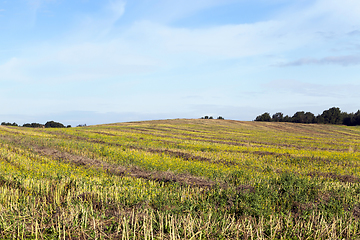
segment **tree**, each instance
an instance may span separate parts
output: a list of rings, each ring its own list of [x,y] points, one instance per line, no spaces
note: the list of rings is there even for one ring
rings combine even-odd
[[[295,113],[292,117],[292,122],[297,123],[305,123],[306,115],[305,117],[305,112],[303,111],[299,111]]]
[[[360,110],[358,110],[354,115],[354,125],[360,125]]]
[[[356,114],[352,113],[349,114],[345,112],[343,113],[342,114],[343,124],[348,126],[352,126],[356,125],[355,120],[355,115]]]
[[[315,121],[316,123],[320,124],[324,124],[325,122],[324,117],[323,116],[319,114],[319,115],[316,116]]]
[[[349,113],[343,112],[341,113],[342,123],[345,125],[349,126],[353,126],[360,125],[360,110],[359,110],[355,113]]]
[[[265,121],[270,122],[271,120],[270,114],[267,112],[263,113],[263,114],[256,117],[255,121]]]
[[[283,122],[292,122],[291,116],[290,118],[287,114],[283,119]]]
[[[306,112],[305,115],[305,123],[315,123],[315,116],[314,114],[310,112]]]
[[[321,116],[324,118],[324,123],[327,124],[341,124],[342,122],[342,115],[340,109],[341,108],[334,107],[324,111],[323,112]]]
[[[220,115],[217,119],[223,120],[225,119],[221,116]]]
[[[279,112],[274,114],[273,113],[272,120],[272,121],[277,122],[282,122],[284,117],[283,118],[283,113]]]

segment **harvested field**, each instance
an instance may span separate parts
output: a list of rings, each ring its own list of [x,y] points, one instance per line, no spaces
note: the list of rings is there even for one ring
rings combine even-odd
[[[357,239],[360,234],[360,128],[331,125],[253,122],[244,122],[228,120],[176,119],[112,124],[62,129],[37,129],[18,127],[0,126],[0,219],[0,239],[194,239]]]

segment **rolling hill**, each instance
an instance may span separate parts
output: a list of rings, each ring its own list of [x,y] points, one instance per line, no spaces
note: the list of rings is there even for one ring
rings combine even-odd
[[[110,124],[83,127],[50,129],[0,126],[0,219],[0,238],[75,239],[288,239],[354,239],[360,235],[360,127],[332,125],[264,122],[245,122],[229,120],[189,119],[174,119]]]

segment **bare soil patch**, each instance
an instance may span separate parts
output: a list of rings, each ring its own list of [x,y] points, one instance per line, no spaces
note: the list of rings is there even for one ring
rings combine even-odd
[[[94,131],[93,133],[95,133],[109,136],[117,136],[117,135],[105,132]]]
[[[322,177],[329,178],[333,179],[338,180],[341,182],[348,183],[356,183],[360,182],[360,178],[352,175],[340,175],[333,173],[315,172],[311,172],[306,175],[313,177]]]

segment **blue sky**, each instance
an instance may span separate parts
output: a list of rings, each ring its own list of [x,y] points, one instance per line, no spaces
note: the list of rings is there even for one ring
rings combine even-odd
[[[292,116],[297,111],[309,111],[318,114],[334,105],[349,113],[360,109],[360,1],[356,0],[187,0],[178,1],[162,0],[72,0],[0,0],[0,98],[1,104],[0,121],[23,123],[32,122],[60,121],[65,124],[96,124],[140,120],[179,118],[198,118],[202,116],[222,116],[227,119],[251,120],[266,111],[272,114],[279,111]]]

